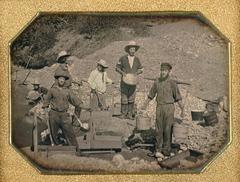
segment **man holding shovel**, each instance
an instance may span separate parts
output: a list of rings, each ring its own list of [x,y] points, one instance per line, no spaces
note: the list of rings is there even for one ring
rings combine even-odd
[[[71,90],[66,88],[65,85],[65,81],[69,79],[69,75],[66,71],[59,69],[55,74],[55,76],[54,76],[57,81],[57,86],[56,84],[49,90],[45,100],[44,101],[42,108],[48,110],[49,104],[50,106],[49,117],[50,131],[54,144],[57,145],[61,144],[57,137],[58,133],[58,130],[61,129],[63,133],[66,138],[69,145],[75,146],[79,147],[73,130],[72,123],[68,114],[67,111],[69,107],[69,103],[75,106],[75,110],[80,107],[82,103],[72,92]]]
[[[107,109],[106,102],[106,98],[105,94],[106,92],[107,84],[112,84],[113,82],[108,76],[106,70],[108,67],[108,66],[105,60],[101,59],[97,62],[97,68],[91,72],[89,78],[88,77],[88,82],[91,88],[91,98],[90,102],[91,108],[92,110],[96,110],[98,109],[103,110]]]
[[[150,101],[156,96],[157,107],[156,110],[156,139],[155,150],[156,148],[155,156],[157,157],[162,156],[162,154],[166,156],[169,156],[171,151],[171,137],[172,133],[171,130],[174,120],[174,109],[175,111],[174,104],[177,101],[181,110],[181,117],[184,117],[184,107],[181,101],[182,99],[179,89],[175,81],[169,78],[170,70],[171,72],[172,66],[168,63],[162,63],[161,66],[161,72],[160,77],[155,80],[153,85],[148,95],[148,99],[145,102],[142,108],[141,107],[142,111],[146,110],[147,107]]]
[[[143,68],[140,61],[138,57],[135,56],[136,51],[141,47],[135,43],[137,42],[131,40],[127,46],[125,46],[125,50],[128,54],[121,57],[118,62],[116,66],[116,71],[121,74],[121,85],[120,83],[121,91],[121,114],[120,118],[123,119],[134,119],[134,105],[136,92],[137,80],[137,75],[141,74],[143,72]]]

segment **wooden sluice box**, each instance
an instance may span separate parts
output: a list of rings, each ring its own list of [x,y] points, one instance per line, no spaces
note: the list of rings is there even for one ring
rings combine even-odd
[[[79,149],[84,151],[85,150],[101,150],[99,151],[106,150],[110,150],[118,152],[121,151],[122,145],[122,143],[121,136],[116,136],[104,134],[100,135],[97,135],[97,131],[96,130],[97,126],[105,127],[107,132],[107,127],[109,122],[112,122],[112,113],[109,111],[92,111],[90,115],[89,127],[89,131],[84,134],[83,136],[77,137],[77,140],[79,145]]]
[[[89,126],[89,130],[84,133],[83,135],[79,136],[76,138],[79,145],[79,149],[84,153],[93,153],[120,152],[122,148],[122,137],[120,136],[106,135],[107,134],[97,135],[96,128],[96,126],[99,126],[107,128],[109,122],[112,122],[112,112],[110,111],[92,111],[90,114]],[[77,148],[73,146],[61,146],[43,145],[39,145],[39,135],[37,118],[35,115],[34,117],[33,141],[33,150],[35,153],[41,151],[73,151]]]

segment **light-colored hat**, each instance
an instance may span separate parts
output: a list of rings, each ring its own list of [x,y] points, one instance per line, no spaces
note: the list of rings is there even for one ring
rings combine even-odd
[[[105,60],[101,59],[96,63],[99,65],[103,66],[104,68],[108,68],[108,66]]]
[[[67,54],[67,51],[64,50],[60,52],[57,57],[57,62],[59,63],[63,63],[65,62],[61,59],[60,58],[71,56],[68,52]]]
[[[35,79],[32,83],[32,85],[40,85],[40,83],[38,79]]]
[[[135,41],[131,41],[127,44],[129,45],[126,45],[124,49],[125,49],[126,52],[128,52],[130,47],[135,47],[136,51],[141,47],[138,45],[137,44]]]

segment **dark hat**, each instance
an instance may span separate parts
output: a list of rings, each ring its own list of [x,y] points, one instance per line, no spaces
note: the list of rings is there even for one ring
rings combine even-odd
[[[66,80],[70,78],[69,72],[66,70],[64,70],[59,67],[56,71],[54,75],[54,76],[57,80],[59,77],[64,77]]]
[[[65,61],[61,58],[72,56],[68,53],[66,52],[68,51],[63,50],[65,51],[61,51],[58,55],[57,60],[58,63],[64,63]]]
[[[168,63],[162,63],[161,65],[161,69],[166,69],[171,70],[172,68],[172,66]]]
[[[136,51],[141,47],[138,45],[137,44],[135,41],[131,41],[127,44],[129,45],[126,45],[124,49],[125,49],[126,52],[128,52],[130,48],[131,47],[135,47]]]

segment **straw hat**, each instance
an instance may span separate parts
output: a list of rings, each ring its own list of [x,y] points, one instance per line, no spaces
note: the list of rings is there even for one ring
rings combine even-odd
[[[96,63],[99,65],[103,66],[104,68],[108,68],[108,66],[105,60],[101,59]]]
[[[130,48],[131,47],[135,47],[136,51],[141,47],[138,45],[137,44],[135,41],[131,41],[127,44],[129,45],[126,45],[124,49],[125,49],[126,52],[128,52]]]
[[[58,63],[64,63],[63,59],[62,59],[63,57],[69,57],[69,56],[72,56],[69,53],[67,53],[67,51],[64,50],[59,53],[57,57],[57,61]],[[60,59],[61,58],[61,59]]]

